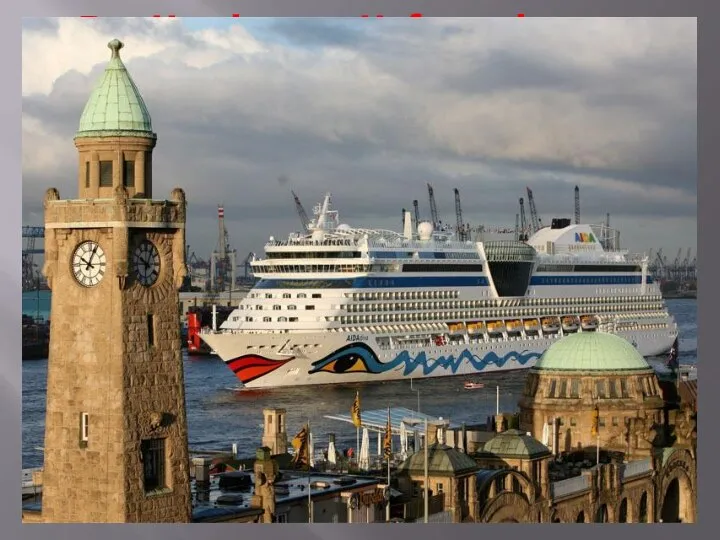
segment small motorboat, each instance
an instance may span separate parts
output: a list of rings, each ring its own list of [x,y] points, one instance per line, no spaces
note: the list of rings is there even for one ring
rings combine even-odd
[[[556,317],[547,317],[542,319],[542,328],[543,332],[548,333],[555,333],[559,331],[560,325],[560,320]]]
[[[524,326],[526,333],[538,333],[539,327],[538,320],[536,319],[528,319],[524,320]]]
[[[581,328],[586,331],[594,330],[597,329],[598,324],[597,317],[590,315],[585,316],[581,317]]]
[[[505,329],[505,325],[503,321],[492,321],[487,324],[487,331],[489,335],[495,335],[502,334]]]
[[[476,322],[469,322],[467,325],[468,334],[475,335],[483,333],[485,326],[484,322],[480,321]]]
[[[562,320],[562,325],[563,331],[568,332],[573,332],[577,331],[578,327],[578,321],[577,317],[571,316],[565,316]]]
[[[511,320],[506,323],[506,329],[509,334],[516,334],[521,332],[522,328],[522,322],[519,320]]]
[[[484,388],[484,383],[475,382],[471,382],[469,381],[464,383],[464,388],[467,389],[479,389]]]

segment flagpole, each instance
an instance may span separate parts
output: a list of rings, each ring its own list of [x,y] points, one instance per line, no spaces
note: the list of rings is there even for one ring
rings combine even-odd
[[[307,479],[308,497],[308,515],[309,523],[313,523],[312,508],[311,483],[311,466],[310,443],[310,422],[308,418],[307,425],[307,438],[306,447],[307,457],[308,475]]]
[[[386,521],[389,522],[390,520],[390,489],[391,477],[390,460],[391,456],[388,452],[387,461],[387,476],[388,498],[386,508]],[[388,427],[390,430],[390,442],[392,442],[392,432],[390,412],[390,407],[388,407]]]
[[[426,416],[425,420],[425,424],[424,465],[424,522],[428,524],[429,508],[429,484],[428,457],[428,421]]]

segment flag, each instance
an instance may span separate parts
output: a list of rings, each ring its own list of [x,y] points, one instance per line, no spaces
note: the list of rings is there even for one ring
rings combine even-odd
[[[670,351],[668,360],[667,365],[670,369],[675,370],[679,368],[678,355],[678,338],[676,338],[672,347]]]
[[[390,417],[390,411],[388,408],[388,416],[384,440],[384,454],[385,458],[389,460],[392,456],[392,429]]]
[[[593,412],[592,425],[592,435],[596,437],[599,433],[599,408],[596,404]]]
[[[351,410],[352,421],[356,428],[360,428],[362,426],[361,411],[359,394],[359,390],[356,394],[356,397],[353,403]]]
[[[293,461],[293,465],[304,463],[309,465],[309,443],[308,439],[309,427],[307,423],[296,435],[291,442],[292,446],[295,450],[295,455]]]

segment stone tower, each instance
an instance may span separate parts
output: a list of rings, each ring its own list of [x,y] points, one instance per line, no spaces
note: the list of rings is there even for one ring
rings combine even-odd
[[[180,343],[178,290],[186,274],[184,249],[186,206],[184,191],[176,187],[168,200],[152,200],[151,157],[156,138],[146,106],[120,58],[121,41],[113,40],[108,44],[113,56],[84,109],[75,143],[79,153],[78,199],[61,200],[57,189],[50,188],[45,195],[45,264],[43,270],[52,291],[50,352],[48,370],[42,520],[46,522],[189,522],[191,511],[183,368]]]
[[[285,422],[286,416],[286,409],[271,408],[263,410],[264,420],[264,430],[262,438],[262,446],[269,448],[272,455],[287,454],[287,435]]]

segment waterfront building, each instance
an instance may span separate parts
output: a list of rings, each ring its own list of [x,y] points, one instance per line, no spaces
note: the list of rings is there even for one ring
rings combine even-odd
[[[697,493],[696,420],[697,385],[695,381],[682,381],[658,375],[630,344],[613,335],[589,333],[565,337],[549,348],[529,373],[517,415],[499,415],[492,424],[497,432],[494,436],[486,432],[487,442],[468,455],[478,464],[471,480],[466,480],[464,486],[475,485],[466,492],[461,512],[452,512],[453,521],[538,523],[543,522],[695,522]],[[409,476],[413,496],[420,502],[425,479],[423,467],[424,452],[420,450],[398,468],[400,475]],[[434,468],[430,466],[429,485],[433,499],[444,498],[440,506],[454,509],[458,488],[449,493],[440,489]],[[450,453],[453,449],[431,446],[434,452]],[[517,417],[520,429],[506,428]]]

